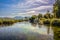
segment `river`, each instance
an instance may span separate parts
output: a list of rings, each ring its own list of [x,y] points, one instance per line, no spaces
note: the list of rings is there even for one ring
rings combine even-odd
[[[54,34],[53,27],[49,26],[42,25],[29,23],[30,22],[19,22],[21,23],[16,23],[12,25],[8,26],[0,26],[0,40],[54,40]]]

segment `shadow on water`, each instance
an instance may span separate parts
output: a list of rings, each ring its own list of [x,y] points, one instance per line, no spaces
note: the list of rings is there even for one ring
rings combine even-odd
[[[15,24],[4,24],[0,25],[0,27],[6,27],[14,25]]]
[[[37,23],[31,23],[32,26],[35,27],[37,26]]]

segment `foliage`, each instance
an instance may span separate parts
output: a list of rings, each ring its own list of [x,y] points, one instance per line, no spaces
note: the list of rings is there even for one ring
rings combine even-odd
[[[60,0],[56,0],[55,4],[52,6],[54,6],[53,9],[54,17],[56,18],[60,18]]]
[[[51,18],[49,19],[53,18],[53,15],[49,14],[51,13],[46,13],[44,16],[44,18],[48,19]]]
[[[45,20],[44,22],[43,20],[43,24],[50,25],[50,20]]]
[[[7,19],[3,18],[1,19],[0,20],[0,25],[5,25],[14,24],[14,23],[23,21],[24,20],[19,20],[11,19],[5,18]]]
[[[52,23],[53,26],[60,26],[60,20],[53,20]]]
[[[42,18],[42,14],[40,14],[39,13],[38,18]]]
[[[30,22],[34,22],[34,21],[37,17],[38,16],[34,15],[30,18]]]
[[[54,40],[60,40],[60,28],[58,27],[54,27]]]

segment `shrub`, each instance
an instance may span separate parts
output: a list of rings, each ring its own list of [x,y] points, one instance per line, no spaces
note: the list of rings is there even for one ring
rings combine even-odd
[[[50,24],[50,20],[46,20],[42,22],[44,23],[42,24],[48,24],[46,25]]]
[[[60,26],[60,20],[53,20],[52,23],[53,26]]]

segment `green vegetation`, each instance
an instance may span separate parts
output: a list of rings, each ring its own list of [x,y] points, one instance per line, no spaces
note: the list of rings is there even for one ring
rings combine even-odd
[[[52,6],[54,6],[53,9],[54,17],[56,18],[60,18],[60,0],[56,0],[55,4]]]
[[[42,14],[39,14],[38,16],[38,20],[39,19],[43,17]]]
[[[29,19],[32,24],[34,21],[37,17],[38,16],[34,15]]]
[[[60,0],[56,0],[55,4],[53,6],[53,13],[50,13],[48,9],[47,12],[47,13],[43,15],[41,14],[40,14],[36,16],[36,14],[34,17],[34,15],[30,18],[31,22],[35,22],[33,21],[38,20],[38,23],[43,24],[47,24],[55,26],[60,26]]]
[[[24,20],[19,20],[8,18],[0,18],[0,25],[8,25],[13,24],[17,22],[22,22]]]
[[[44,16],[44,18],[48,19],[52,19],[53,17],[54,16],[50,13],[49,12],[48,10],[47,12]]]
[[[54,40],[60,40],[60,28],[59,27],[55,27],[53,28],[54,30]]]
[[[60,26],[60,20],[53,20],[51,24],[51,25],[56,26]]]
[[[46,24],[49,25],[50,24],[50,20],[46,20],[42,22],[44,23],[42,24]]]

